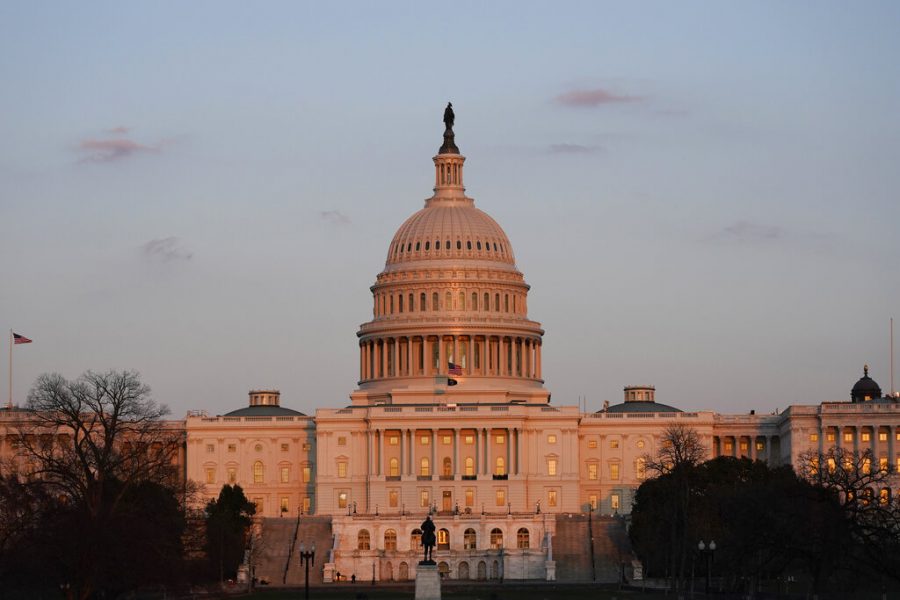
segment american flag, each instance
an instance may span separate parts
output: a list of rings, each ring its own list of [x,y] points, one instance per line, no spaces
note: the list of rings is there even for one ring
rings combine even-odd
[[[19,334],[13,332],[14,344],[25,344],[34,342],[32,340]]]
[[[448,374],[451,375],[461,376],[463,373],[462,366],[458,365],[451,362],[448,365]]]

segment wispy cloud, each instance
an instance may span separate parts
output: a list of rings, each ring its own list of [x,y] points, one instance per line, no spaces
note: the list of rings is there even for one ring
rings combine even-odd
[[[141,246],[141,251],[144,257],[151,260],[161,261],[166,263],[176,261],[187,261],[191,260],[193,256],[193,252],[186,248],[182,240],[178,237],[170,237],[150,240]]]
[[[82,156],[79,162],[84,163],[92,162],[103,163],[118,161],[140,153],[159,152],[159,147],[142,144],[126,138],[118,138],[116,139],[89,139],[83,140],[78,144],[78,151]]]
[[[599,146],[591,146],[569,143],[560,143],[558,144],[552,144],[548,146],[548,151],[553,154],[591,154],[600,152],[604,149]]]
[[[130,128],[125,126],[117,126],[106,130],[106,134],[107,133],[114,135],[123,135],[127,134],[130,130]]]
[[[339,225],[345,225],[351,223],[350,217],[344,214],[339,210],[329,210],[320,212],[320,217],[324,220],[332,224]]]
[[[642,100],[642,97],[638,96],[620,94],[601,88],[594,88],[590,89],[576,89],[556,96],[555,100],[558,104],[569,107],[595,107],[608,104],[633,102]]]
[[[751,243],[777,241],[782,239],[786,236],[786,232],[782,227],[751,222],[745,220],[741,220],[734,223],[723,228],[713,236],[713,239],[721,241],[731,241]]]

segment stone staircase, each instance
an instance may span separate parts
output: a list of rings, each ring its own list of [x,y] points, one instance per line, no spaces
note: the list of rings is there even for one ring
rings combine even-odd
[[[270,586],[300,586],[304,585],[305,569],[300,565],[299,552],[300,543],[304,542],[307,552],[314,541],[316,550],[315,563],[309,568],[309,577],[310,585],[317,585],[322,583],[323,566],[328,558],[328,553],[332,546],[331,517],[305,516],[293,519],[277,518],[266,518],[262,520],[261,549],[256,563],[256,576],[261,581],[267,581]]]
[[[589,520],[588,516],[583,514],[558,514],[556,518],[556,534],[553,538],[553,557],[556,563],[556,575],[558,581],[577,582],[594,581],[606,583],[615,583],[619,581],[623,561],[625,563],[626,575],[630,576],[632,553],[624,521],[620,518],[606,517],[594,517]],[[589,524],[593,531],[593,549],[590,543]]]

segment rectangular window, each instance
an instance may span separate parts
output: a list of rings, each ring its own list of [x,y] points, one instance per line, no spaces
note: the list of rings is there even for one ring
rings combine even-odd
[[[311,467],[306,466],[302,468],[302,482],[305,483],[309,483],[311,479]]]
[[[340,491],[338,494],[338,508],[347,508],[348,502],[348,493],[345,491]]]
[[[885,442],[889,439],[888,438],[887,432],[879,432],[878,437],[879,441],[881,442]]]
[[[843,435],[843,441],[846,442],[853,442],[853,433],[851,432],[845,432]]]
[[[501,445],[505,443],[505,435],[500,434],[495,436],[495,443],[499,445]]]
[[[347,441],[346,437],[342,436],[341,436],[337,438],[337,445],[340,446],[346,446]]]
[[[280,445],[282,453],[283,452],[288,452],[289,450],[289,444],[285,443],[283,443]]]
[[[393,435],[388,437],[388,444],[394,446],[399,445],[399,436]]]
[[[206,483],[209,484],[214,484],[215,482],[215,469],[213,468],[207,468],[206,471]]]
[[[870,432],[862,432],[861,437],[861,441],[865,442],[869,442],[871,440],[871,436]]]
[[[496,506],[506,506],[506,490],[501,488],[495,490],[495,502]]]
[[[598,506],[598,499],[597,495],[590,495],[589,498],[589,505],[592,511],[593,510],[597,510]]]
[[[473,445],[474,443],[474,436],[472,435],[468,435],[464,436],[464,443],[467,445]]]
[[[430,494],[429,490],[424,490],[420,490],[420,507],[425,508],[430,507]]]
[[[262,514],[264,510],[264,498],[260,497],[253,498],[253,503],[256,508],[256,514]]]
[[[597,442],[597,440],[593,440],[593,439],[588,441],[588,448],[592,449],[596,449],[598,445]]]
[[[619,463],[611,463],[610,466],[610,480],[619,480]]]
[[[733,452],[733,443],[730,441],[726,441],[724,445],[724,452],[730,454]]]
[[[835,440],[835,434],[832,430],[826,434],[826,440],[829,442],[834,442]]]
[[[746,441],[741,441],[739,445],[740,449],[741,452],[746,453],[748,450],[748,442]]]
[[[888,469],[889,465],[888,457],[884,456],[879,458],[879,470],[885,473]]]
[[[389,490],[389,507],[394,508],[398,506],[399,500],[399,492],[396,490]]]
[[[611,440],[610,443],[610,448],[615,449],[619,448],[619,440]]]
[[[215,445],[213,444],[207,444],[206,447],[206,452],[209,453],[214,453],[215,451]]]
[[[280,502],[280,511],[283,513],[287,513],[289,510],[289,498],[287,497],[281,497]]]
[[[311,443],[303,443],[302,446],[302,450],[305,451],[310,451],[311,449]]]
[[[475,494],[474,489],[468,487],[465,491],[465,507],[473,507],[475,503]]]
[[[422,435],[424,436],[420,436],[420,444],[423,445],[429,445],[431,440],[430,436]]]
[[[757,451],[763,451],[765,448],[765,446],[764,442],[761,441],[757,441],[755,446]]]
[[[443,435],[442,438],[442,444],[445,445],[451,445],[452,443],[452,436],[448,435]]]
[[[557,475],[557,461],[555,458],[547,459],[547,471],[549,476],[553,476]]]
[[[812,442],[818,442],[819,440],[819,434],[817,433],[811,433],[809,436],[809,441]]]
[[[345,478],[347,475],[347,462],[341,461],[337,463],[338,478]]]
[[[548,506],[553,507],[557,506],[557,490],[548,490]]]
[[[588,466],[588,480],[598,480],[598,465],[595,463],[589,463]]]
[[[895,438],[896,441],[900,441],[900,432],[897,432]]]
[[[234,468],[228,468],[227,471],[228,478],[228,482],[232,485],[236,483],[236,469]]]
[[[617,493],[615,493],[610,495],[610,502],[611,510],[616,511],[620,510],[620,495]]]
[[[547,436],[547,443],[550,444],[556,444],[557,442],[557,436],[553,434],[551,434]]]
[[[231,453],[235,453],[236,451],[236,444],[228,444],[227,449],[228,452]]]
[[[303,512],[308,514],[310,511],[311,503],[311,499],[308,497],[303,497],[302,502],[302,508]]]
[[[280,468],[281,482],[284,483],[288,483],[290,480],[290,467],[285,466]]]

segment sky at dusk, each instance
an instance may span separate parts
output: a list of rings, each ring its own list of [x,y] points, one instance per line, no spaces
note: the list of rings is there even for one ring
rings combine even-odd
[[[109,2],[2,2],[0,11],[0,325],[35,340],[14,348],[14,399],[21,404],[38,374],[55,371],[72,378],[86,370],[135,369],[176,418],[195,408],[218,414],[246,405],[249,388],[278,387],[283,405],[305,412],[348,404],[358,376],[357,328],[373,314],[370,291],[394,232],[430,196],[445,104],[455,104],[457,144],[466,158],[466,192],[505,229],[529,285],[529,315],[544,325],[543,374],[555,405],[619,403],[625,384],[655,384],[658,401],[687,410],[771,412],[791,404],[846,400],[865,362],[886,393],[890,389],[889,318],[900,316],[900,2],[385,3]]]

